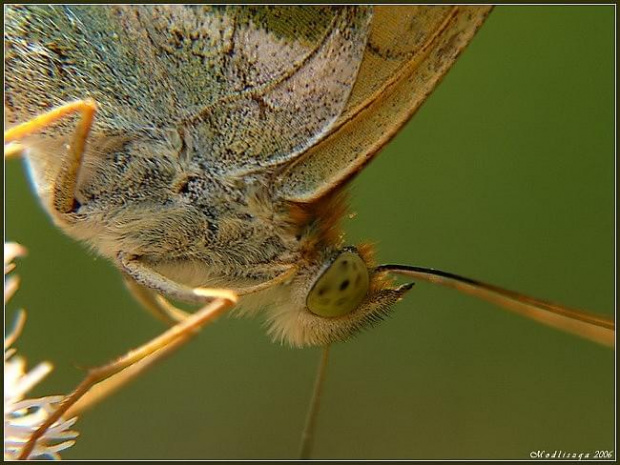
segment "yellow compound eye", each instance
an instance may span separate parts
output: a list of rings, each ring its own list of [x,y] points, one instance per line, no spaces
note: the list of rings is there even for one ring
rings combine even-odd
[[[307,308],[316,315],[324,317],[336,317],[348,314],[357,308],[365,297],[369,287],[369,278],[367,266],[360,256],[356,252],[346,251],[339,255],[336,259],[323,273],[316,281],[309,293],[306,302]]]

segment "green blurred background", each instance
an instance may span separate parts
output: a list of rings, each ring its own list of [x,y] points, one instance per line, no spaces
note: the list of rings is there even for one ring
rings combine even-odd
[[[531,7],[497,7],[464,55],[413,120],[353,184],[352,208],[358,215],[346,223],[349,241],[376,240],[380,261],[430,266],[487,281],[539,297],[611,316],[614,306],[614,7],[539,6]],[[454,292],[420,283],[381,326],[333,349],[316,439],[315,458],[526,459],[536,450],[592,453],[614,447],[614,352],[549,329]],[[320,351],[291,349],[269,342],[259,319],[222,318],[179,352],[79,420],[80,439],[63,458],[295,458]],[[17,266],[24,283],[6,313],[10,324],[18,307],[26,307],[29,319],[16,348],[33,364],[50,359],[57,368],[33,395],[68,393],[82,377],[79,367],[99,364],[157,335],[164,328],[139,308],[124,289],[117,270],[56,230],[36,202],[19,161],[6,165],[6,234],[29,248],[30,255]]]

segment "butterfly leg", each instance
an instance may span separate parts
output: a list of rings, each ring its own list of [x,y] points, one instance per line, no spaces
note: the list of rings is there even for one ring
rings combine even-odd
[[[188,341],[202,328],[233,306],[237,300],[236,295],[230,291],[201,289],[201,295],[203,299],[214,298],[216,299],[154,339],[107,364],[90,370],[85,378],[72,393],[65,397],[59,406],[33,434],[23,448],[19,459],[27,459],[34,448],[38,439],[61,417],[71,417],[100,401],[136,377],[146,368],[169,354]]]
[[[182,321],[191,314],[174,306],[164,297],[160,293],[177,297],[186,301],[194,298],[194,295],[188,298],[188,294],[196,291],[188,287],[186,288],[164,277],[136,259],[120,258],[121,266],[125,272],[124,277],[126,285],[132,296],[147,310],[158,319],[169,325]],[[232,288],[231,291],[240,296],[256,293],[284,283],[296,273],[296,267],[283,267],[283,271],[273,278],[255,285],[242,288]]]
[[[133,257],[127,254],[120,252],[117,256],[117,264],[121,269],[125,273],[139,285],[177,300],[189,303],[202,304],[214,297],[219,297],[227,299],[236,295],[232,290],[221,289],[194,288],[176,282],[164,276],[153,269],[149,264],[144,262],[138,257]],[[180,318],[185,319],[184,315]]]
[[[11,143],[5,144],[4,149],[4,155],[5,159],[17,158],[22,156],[26,148],[21,144],[14,142]]]
[[[69,148],[69,153],[62,161],[60,172],[54,184],[54,208],[63,215],[72,212],[75,208],[75,191],[79,172],[88,136],[93,124],[97,106],[94,100],[87,99],[68,103],[36,117],[24,123],[15,126],[7,130],[4,135],[5,156],[13,157],[23,154],[24,148],[21,144],[17,143],[20,139],[44,130],[63,118],[77,114],[81,115]]]
[[[126,286],[134,298],[147,310],[158,319],[169,325],[173,325],[192,315],[176,307],[169,302],[162,296],[137,283],[134,279],[127,275],[124,276]]]

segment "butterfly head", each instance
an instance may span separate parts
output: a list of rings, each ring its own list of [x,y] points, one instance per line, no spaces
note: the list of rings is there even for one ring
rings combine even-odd
[[[294,280],[288,302],[275,306],[269,319],[270,333],[275,339],[298,347],[323,345],[346,340],[363,329],[382,321],[393,305],[411,288],[413,284],[407,284],[395,287],[385,272],[376,270],[372,261],[372,249],[365,245],[358,248],[347,247],[327,253],[319,263],[314,266],[301,269]]]

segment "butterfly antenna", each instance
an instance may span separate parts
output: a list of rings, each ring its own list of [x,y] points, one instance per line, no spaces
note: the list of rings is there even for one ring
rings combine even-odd
[[[493,303],[501,307],[541,323],[613,348],[615,344],[615,326],[614,321],[560,305],[531,297],[493,285],[454,274],[428,268],[400,265],[384,265],[376,268],[376,272],[386,272],[398,274],[455,289],[459,291]]]
[[[329,356],[329,351],[330,345],[325,345],[322,350],[321,358],[316,375],[312,396],[309,407],[304,428],[301,439],[301,444],[299,456],[301,460],[307,460],[311,456],[316,426],[316,422],[320,408],[320,403]]]

